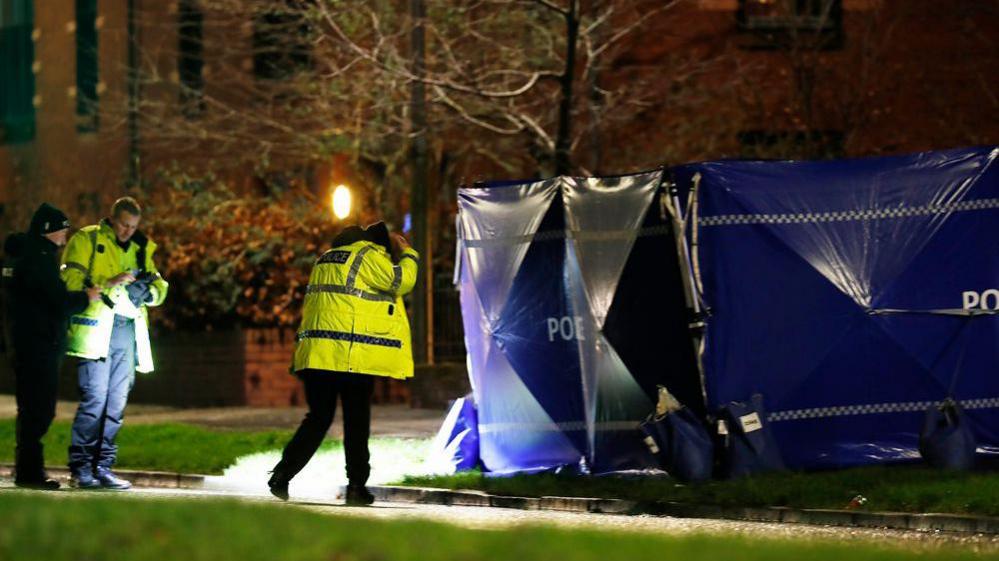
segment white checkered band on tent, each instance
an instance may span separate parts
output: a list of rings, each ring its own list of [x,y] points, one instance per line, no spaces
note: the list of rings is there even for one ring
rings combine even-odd
[[[570,421],[557,423],[529,422],[500,422],[484,424],[479,424],[478,429],[480,434],[500,433],[513,431],[536,432],[559,432],[584,431],[588,428],[586,422],[580,421]],[[607,421],[595,423],[594,427],[596,431],[622,431],[637,430],[642,420]]]
[[[936,401],[918,401],[916,402],[886,403],[822,407],[817,408],[776,411],[768,414],[768,421],[776,422],[817,418],[890,413],[900,413],[924,411],[932,405],[940,403]],[[958,401],[962,408],[966,410],[994,408],[999,408],[999,397],[992,398],[980,398]]]
[[[558,229],[517,236],[485,238],[470,238],[462,239],[462,244],[468,248],[476,248],[506,246],[564,239],[577,239],[585,241],[605,241],[627,239],[633,236],[643,237],[664,235],[672,233],[672,225],[659,225],[646,227],[635,230],[592,230],[586,231]]]
[[[999,199],[978,199],[943,205],[928,205],[913,207],[904,207],[884,209],[858,210],[816,213],[776,214],[749,214],[708,216],[699,218],[698,223],[702,227],[733,225],[764,224],[789,224],[858,221],[913,217],[964,211],[994,209],[999,207]]]

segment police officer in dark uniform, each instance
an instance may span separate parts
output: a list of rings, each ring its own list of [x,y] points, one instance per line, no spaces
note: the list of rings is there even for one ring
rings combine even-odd
[[[58,249],[66,244],[69,222],[65,214],[44,202],[34,214],[28,232],[13,234],[6,239],[3,275],[6,303],[7,336],[15,375],[17,411],[15,463],[16,467],[15,484],[21,487],[51,490],[59,488],[58,482],[48,478],[44,470],[42,439],[55,416],[58,373],[64,351],[69,317],[83,311],[89,303],[100,297],[99,287],[91,287],[79,292],[68,292],[59,274]]]

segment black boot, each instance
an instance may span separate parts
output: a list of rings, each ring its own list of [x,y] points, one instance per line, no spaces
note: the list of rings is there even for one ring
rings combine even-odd
[[[25,479],[14,479],[14,485],[28,489],[36,489],[40,491],[54,491],[59,488],[59,482],[44,475],[35,478]]]
[[[268,486],[271,494],[280,499],[286,501],[289,499],[289,486],[290,478],[281,470],[276,468],[271,472],[272,474],[268,482]]]
[[[374,502],[375,498],[363,485],[355,485],[351,484],[347,486],[346,492],[345,503],[352,506],[365,506],[370,505]]]
[[[29,447],[18,445],[15,449],[15,466],[14,473],[15,485],[18,487],[41,490],[58,490],[61,485],[53,479],[49,478],[44,468],[43,452],[41,446]],[[17,424],[22,425],[19,419]]]

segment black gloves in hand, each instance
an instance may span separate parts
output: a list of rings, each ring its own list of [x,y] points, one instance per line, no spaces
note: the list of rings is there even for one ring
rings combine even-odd
[[[148,284],[135,282],[126,287],[130,301],[137,307],[147,301],[152,299],[150,288]]]
[[[149,272],[143,272],[138,275],[135,281],[126,287],[130,301],[137,307],[144,303],[152,301],[153,297],[151,289],[151,284],[157,277],[157,275]]]

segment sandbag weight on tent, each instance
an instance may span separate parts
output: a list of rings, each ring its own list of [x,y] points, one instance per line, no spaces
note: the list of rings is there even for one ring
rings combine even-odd
[[[919,441],[919,452],[931,467],[963,471],[970,470],[974,465],[976,449],[976,442],[973,434],[958,403],[948,398],[940,405],[933,405],[928,408]]]
[[[713,468],[714,448],[711,438],[701,420],[689,409],[685,407],[660,416],[651,417],[639,426],[645,435],[645,442],[663,469],[671,476],[680,481],[687,482],[703,481],[711,478]]]
[[[779,450],[766,418],[762,395],[754,394],[749,403],[732,402],[723,407],[719,414],[719,418],[726,430],[724,441],[722,464],[723,475],[732,478],[770,471],[782,471],[786,469]]]
[[[959,404],[953,397],[960,376],[967,347],[966,342],[962,346],[958,357],[946,399],[938,405],[931,405],[927,410],[919,440],[919,450],[921,455],[932,467],[962,471],[970,470],[974,465],[977,445],[972,431]],[[978,315],[973,310],[966,310],[964,326],[961,331],[967,328]]]

